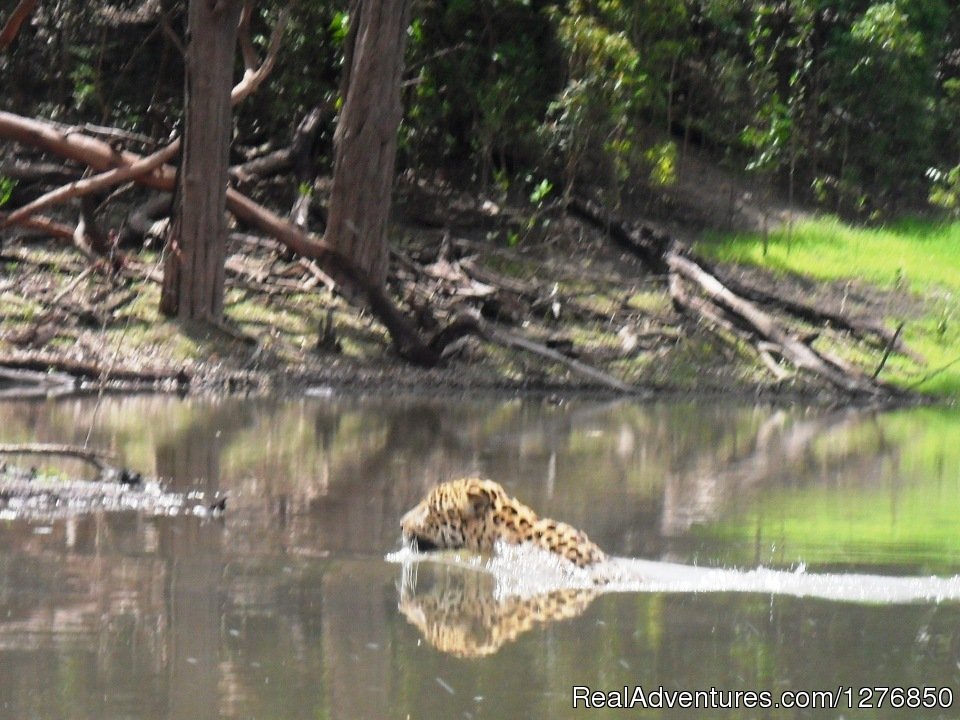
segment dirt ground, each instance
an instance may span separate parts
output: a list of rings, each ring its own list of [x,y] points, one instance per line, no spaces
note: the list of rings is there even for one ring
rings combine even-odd
[[[614,392],[583,366],[625,383],[637,396],[705,395],[836,400],[823,384],[792,371],[776,378],[745,343],[674,309],[663,277],[651,275],[640,260],[554,205],[532,211],[526,203],[456,191],[438,182],[403,178],[397,184],[391,233],[390,294],[427,335],[463,312],[476,313],[500,335],[532,342],[556,354],[551,359],[509,343],[467,337],[448,348],[439,367],[418,368],[398,358],[383,327],[368,312],[340,296],[319,267],[294,256],[274,242],[250,236],[239,226],[231,236],[227,272],[226,321],[218,326],[186,326],[158,315],[161,243],[123,250],[123,270],[118,274],[92,265],[70,245],[16,230],[0,233],[0,362],[11,388],[19,371],[63,373],[39,392],[63,392],[70,387],[169,390],[186,393],[320,393],[362,391],[601,393]],[[624,198],[624,213],[645,218],[687,242],[696,239],[704,228],[756,228],[782,221],[785,208],[703,160],[692,156],[682,163],[679,184],[654,199]],[[902,317],[911,298],[849,283],[831,285],[739,267],[720,267],[718,271],[745,284],[843,312],[853,317],[882,318],[895,308]],[[873,364],[884,350],[829,328],[799,327],[798,332],[819,332],[857,361]],[[113,213],[112,222],[122,226],[124,216]]]

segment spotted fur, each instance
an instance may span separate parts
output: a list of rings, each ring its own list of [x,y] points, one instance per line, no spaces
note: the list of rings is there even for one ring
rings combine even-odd
[[[506,493],[502,486],[493,481],[479,478],[464,478],[439,485],[401,519],[401,528],[406,541],[416,543],[421,549],[444,548],[464,548],[479,552],[490,552],[498,540],[514,544],[529,543],[561,556],[582,567],[602,561],[606,556],[583,532],[565,523],[538,517],[534,511]]]

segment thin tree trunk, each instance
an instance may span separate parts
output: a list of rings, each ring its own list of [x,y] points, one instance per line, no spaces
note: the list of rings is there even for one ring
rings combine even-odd
[[[402,115],[400,85],[411,0],[352,0],[350,11],[351,30],[347,42],[343,95],[344,103],[335,134],[335,165],[325,240],[369,275],[371,283],[381,284],[385,281],[388,258],[386,231],[394,173],[397,131]]]
[[[231,132],[231,95],[238,23],[242,3],[238,0],[190,0],[188,21],[190,41],[187,54],[184,146],[174,208],[175,216],[167,246],[167,255],[161,301],[161,312],[182,319],[221,320],[223,308],[225,248],[226,238],[225,200]]]

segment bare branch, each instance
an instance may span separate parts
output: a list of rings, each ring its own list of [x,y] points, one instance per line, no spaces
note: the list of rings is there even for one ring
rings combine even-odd
[[[243,6],[238,26],[238,41],[240,45],[246,71],[254,71],[258,62],[258,58],[250,36],[251,35],[250,24],[252,17],[254,8],[254,4],[253,0],[245,0]]]
[[[322,268],[338,282],[363,299],[389,332],[399,354],[409,361],[423,365],[435,365],[439,359],[439,353],[428,347],[413,326],[379,284],[375,283],[347,257],[326,243],[308,235],[274,213],[232,188],[226,188],[227,209],[239,219],[262,230],[299,254],[318,261]],[[144,159],[129,151],[117,151],[102,141],[76,133],[66,134],[43,122],[0,110],[0,137],[18,141],[79,161],[99,170],[128,167]],[[163,164],[154,171],[135,178],[138,183],[162,190],[171,191],[176,180],[173,168]]]
[[[142,158],[130,165],[113,169],[96,176],[69,183],[45,194],[11,213],[0,224],[0,228],[20,223],[37,212],[52,205],[58,204],[111,187],[130,180],[135,180],[141,176],[152,172],[174,157],[180,151],[180,140],[178,139],[163,149],[149,156]]]
[[[38,231],[61,240],[66,240],[72,243],[73,239],[74,229],[45,217],[39,216],[34,216],[20,221],[18,225],[25,228]],[[0,213],[0,223],[5,224],[6,213]]]
[[[91,464],[100,471],[113,470],[116,458],[112,454],[78,446],[41,443],[8,444],[0,444],[0,455],[49,455],[71,457],[77,458]]]
[[[161,10],[160,17],[160,26],[163,33],[171,42],[177,50],[182,58],[186,58],[186,48],[181,39],[174,30],[171,24],[169,14]]]
[[[246,68],[243,78],[233,89],[231,93],[231,102],[234,106],[256,91],[272,70],[275,64],[283,33],[289,17],[289,12],[285,8],[281,12],[270,39],[266,56],[263,62],[258,68],[254,69],[255,57],[251,60],[247,54],[253,52],[252,45],[249,49],[245,46],[250,43],[248,35],[241,35],[241,46],[243,51]],[[244,12],[247,9],[245,4]]]
[[[0,32],[0,50],[4,49],[10,45],[16,37],[24,21],[31,15],[37,4],[37,0],[21,0]]]

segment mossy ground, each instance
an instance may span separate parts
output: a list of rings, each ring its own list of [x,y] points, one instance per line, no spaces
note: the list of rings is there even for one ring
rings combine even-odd
[[[0,355],[70,356],[112,367],[184,370],[195,379],[192,389],[228,387],[269,392],[284,386],[309,384],[464,391],[472,389],[577,391],[602,389],[561,363],[471,338],[435,369],[412,368],[393,352],[386,330],[371,315],[309,280],[293,261],[272,250],[233,247],[230,252],[269,270],[268,278],[238,271],[228,274],[223,326],[184,324],[159,314],[160,285],[147,279],[111,280],[96,271],[75,282],[85,264],[70,247],[13,240],[6,243],[2,260],[5,281],[0,298]],[[641,393],[816,396],[822,389],[801,375],[779,382],[760,364],[751,348],[675,312],[662,278],[650,276],[640,262],[559,212],[538,214],[536,223],[514,212],[453,231],[407,223],[392,228],[392,249],[407,261],[397,262],[388,289],[409,315],[415,298],[435,309],[441,325],[458,306],[490,309],[475,298],[459,296],[462,288],[423,272],[453,240],[455,263],[466,260],[526,290],[513,293],[509,312],[489,318],[509,331],[543,343],[557,344],[568,354],[635,386]],[[698,250],[719,259],[772,269],[750,275],[751,282],[824,302],[840,302],[852,313],[878,315],[890,325],[906,320],[905,339],[928,360],[924,366],[896,355],[888,361],[884,373],[902,385],[917,381],[924,373],[951,359],[960,313],[956,297],[960,271],[943,267],[926,274],[920,252],[894,234],[883,235],[881,250],[867,252],[871,239],[828,222],[796,226],[788,241],[783,234],[769,237],[766,257],[759,251],[757,235],[703,241]],[[853,343],[838,334],[825,333],[821,341],[868,368],[877,363],[883,348]],[[948,394],[960,388],[960,365],[924,382],[925,391]],[[949,234],[921,242],[942,266],[954,260],[947,252],[958,236]],[[115,310],[91,321],[92,311],[128,293],[129,298]],[[332,322],[337,345],[318,346],[322,326]],[[158,267],[157,255],[142,251],[130,267]],[[821,279],[811,294],[809,277]]]

